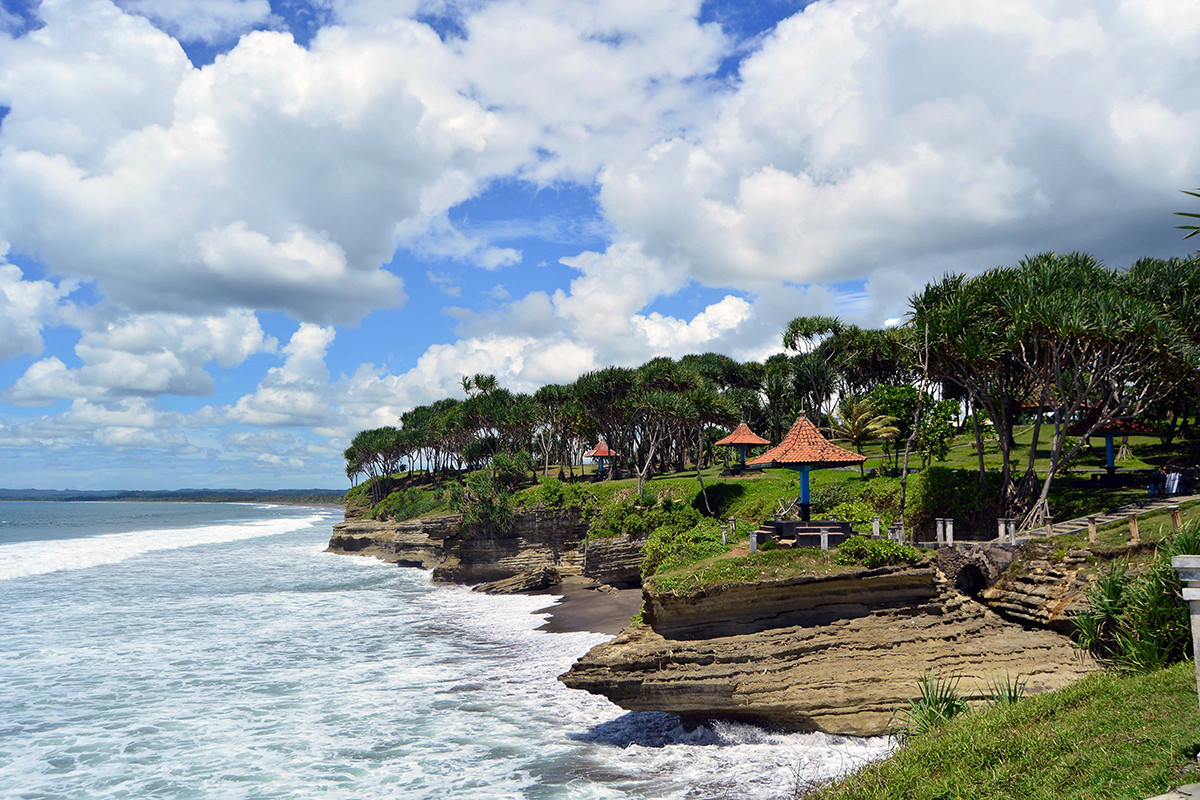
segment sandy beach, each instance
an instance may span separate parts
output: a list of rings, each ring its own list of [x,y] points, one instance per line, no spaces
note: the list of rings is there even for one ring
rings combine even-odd
[[[551,616],[539,630],[559,633],[585,631],[614,635],[622,630],[634,614],[642,607],[642,589],[623,589],[607,592],[598,591],[599,584],[589,578],[566,576],[560,585],[546,592],[546,594],[560,595],[562,600],[539,611],[549,612]]]

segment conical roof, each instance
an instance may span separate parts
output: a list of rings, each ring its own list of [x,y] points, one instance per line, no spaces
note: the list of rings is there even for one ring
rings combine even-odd
[[[600,458],[615,457],[617,454],[609,448],[607,444],[602,439],[592,450],[584,454],[584,457],[593,457]]]
[[[746,445],[753,446],[769,444],[768,440],[758,436],[751,431],[746,423],[743,422],[738,425],[731,434],[715,442],[716,445]]]
[[[1154,428],[1147,424],[1127,417],[1114,419],[1108,423],[1099,425],[1092,433],[1092,435],[1130,435],[1139,434],[1146,435],[1155,433]],[[1096,419],[1097,414],[1093,413],[1088,415],[1085,419],[1068,426],[1067,435],[1074,436],[1081,436],[1087,433]]]
[[[816,468],[860,464],[866,460],[866,456],[839,447],[829,442],[807,418],[802,412],[780,444],[746,463],[750,465],[807,466]]]

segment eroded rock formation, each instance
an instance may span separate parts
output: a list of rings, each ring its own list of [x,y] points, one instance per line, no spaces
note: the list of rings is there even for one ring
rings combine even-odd
[[[842,734],[866,735],[883,733],[894,710],[916,694],[917,680],[931,668],[944,676],[959,676],[959,691],[967,697],[982,697],[988,681],[1007,675],[1027,679],[1029,693],[1063,687],[1096,668],[1059,635],[1045,630],[1029,630],[1008,621],[958,591],[931,564],[914,569],[878,569],[827,577],[741,585],[689,600],[645,590],[648,623],[590,651],[560,678],[567,686],[600,694],[626,709],[667,711],[694,718],[732,718],[788,729],[813,729]]]
[[[576,509],[549,511],[528,511],[517,515],[512,529],[504,534],[475,529],[463,530],[460,515],[450,515],[398,522],[351,519],[335,525],[328,550],[337,553],[373,556],[390,563],[432,569],[436,580],[469,584],[497,581],[550,568],[563,575],[579,575],[582,571],[587,524]]]

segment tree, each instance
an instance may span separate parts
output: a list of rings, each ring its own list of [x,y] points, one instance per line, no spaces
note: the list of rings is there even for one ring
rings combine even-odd
[[[853,444],[858,452],[862,455],[862,446],[870,441],[894,439],[899,433],[896,423],[896,418],[885,414],[877,414],[869,401],[864,399],[857,400],[847,397],[842,403],[832,428],[832,432],[836,438]],[[864,471],[864,466],[860,462],[860,476]]]

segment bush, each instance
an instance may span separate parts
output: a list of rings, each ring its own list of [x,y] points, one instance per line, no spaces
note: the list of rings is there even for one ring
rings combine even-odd
[[[839,504],[831,509],[829,514],[832,519],[849,522],[854,530],[860,533],[865,533],[871,531],[873,518],[877,515],[871,506],[861,501],[854,501]]]
[[[649,530],[643,550],[642,575],[648,577],[657,573],[672,570],[727,551],[729,546],[722,544],[718,526],[710,522],[702,524],[700,514],[689,506],[677,505],[671,512],[660,512],[656,518],[648,522],[654,526]]]
[[[968,711],[968,704],[957,692],[958,678],[944,678],[931,671],[921,677],[918,682],[920,697],[909,700],[909,705],[894,712],[888,724],[889,734],[896,736],[917,736],[928,733],[947,721]]]
[[[842,481],[814,486],[810,493],[810,500],[813,514],[822,515],[831,513],[834,508],[840,505],[847,504],[857,499],[855,493],[847,482]]]
[[[441,502],[430,494],[416,487],[393,491],[372,509],[372,518],[378,520],[390,519],[396,521],[401,521],[415,518],[441,507]]]
[[[492,533],[503,533],[511,530],[515,517],[510,494],[491,469],[482,469],[468,474],[463,484],[454,484],[449,491],[450,501],[463,516],[463,524],[465,528],[478,527]]]
[[[836,562],[840,564],[860,564],[869,568],[890,565],[913,564],[923,559],[922,550],[885,539],[871,539],[855,536],[844,541],[838,548]]]
[[[1200,527],[1192,525],[1182,530],[1172,539],[1165,542],[1147,571],[1131,577],[1123,566],[1117,565],[1105,572],[1088,591],[1089,608],[1075,617],[1076,637],[1080,646],[1089,650],[1097,661],[1114,670],[1127,673],[1152,671],[1188,659],[1191,635],[1189,609],[1182,597],[1182,586],[1170,562],[1172,555],[1200,554]]]

